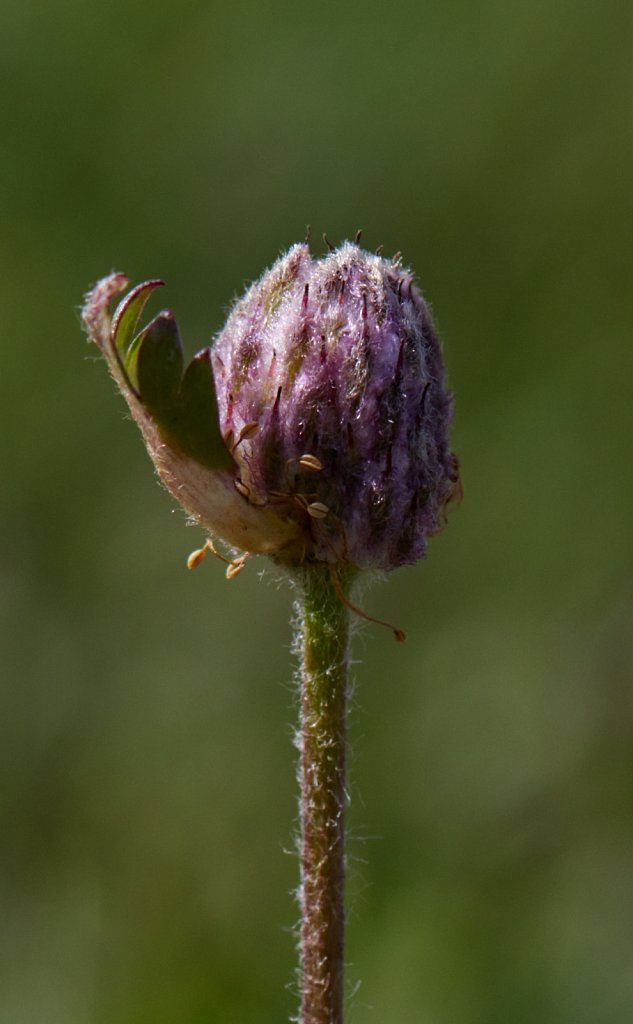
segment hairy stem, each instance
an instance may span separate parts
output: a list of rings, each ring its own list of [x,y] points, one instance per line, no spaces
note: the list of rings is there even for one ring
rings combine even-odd
[[[335,587],[329,566],[322,564],[307,566],[302,570],[298,622],[301,669],[299,747],[301,883],[299,893],[301,913],[300,944],[301,970],[301,1024],[343,1024],[344,885],[345,865],[344,854],[346,709],[348,680],[349,613]]]

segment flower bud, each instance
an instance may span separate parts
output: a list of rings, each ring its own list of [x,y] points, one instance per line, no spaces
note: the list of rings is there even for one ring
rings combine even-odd
[[[291,509],[309,537],[308,551],[315,559],[365,568],[390,569],[423,557],[428,537],[443,526],[445,506],[457,488],[457,459],[450,451],[448,434],[452,399],[444,384],[441,350],[427,307],[408,270],[348,243],[321,259],[312,259],[307,245],[296,245],[271,268],[235,306],[212,351],[222,428],[238,438],[245,423],[257,423],[258,431],[235,450],[241,482],[250,501],[265,506],[272,501]]]
[[[142,332],[135,333],[145,302],[160,280],[137,286],[120,305],[110,322],[108,302],[128,284],[122,274],[101,281],[87,299],[83,317],[91,337],[99,345],[143,435],[161,479],[186,510],[213,535],[244,551],[267,554],[288,565],[311,559],[358,568],[390,569],[423,557],[428,537],[444,525],[446,505],[458,487],[457,460],[448,447],[452,399],[444,384],[441,351],[427,307],[410,274],[399,265],[347,243],[321,259],[313,259],[306,244],[294,246],[237,302],[213,348],[200,351],[183,374],[182,344],[171,312],[160,313]]]

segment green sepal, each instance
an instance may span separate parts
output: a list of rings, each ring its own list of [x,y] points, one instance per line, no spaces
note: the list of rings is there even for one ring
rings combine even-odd
[[[137,325],[146,303],[153,291],[164,284],[163,280],[155,279],[136,286],[117,307],[112,321],[112,345],[120,366],[128,382],[132,384],[126,371],[126,363],[129,349],[132,344]]]
[[[142,283],[133,289],[118,306],[113,317],[111,333],[111,347],[125,382],[150,415],[168,445],[213,470],[235,471],[235,463],[221,434],[214,378],[209,348],[197,353],[183,375],[183,349],[175,320],[170,311],[163,311],[135,337],[135,331],[146,303],[154,289],[165,283],[157,279]]]
[[[155,416],[158,425],[168,442],[177,447],[185,454],[211,469],[234,470],[235,466],[221,433],[220,428],[215,385],[209,348],[198,353],[186,369],[177,399],[170,410]]]
[[[124,368],[129,380],[138,393],[141,401],[151,413],[168,412],[174,407],[182,380],[184,360],[182,343],[174,316],[170,311],[162,311],[136,337],[128,348],[124,364]]]

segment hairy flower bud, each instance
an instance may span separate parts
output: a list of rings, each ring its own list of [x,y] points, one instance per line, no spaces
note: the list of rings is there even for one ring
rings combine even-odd
[[[310,559],[358,568],[390,569],[423,557],[428,537],[443,526],[446,505],[458,487],[457,461],[448,444],[452,399],[444,384],[441,351],[426,304],[407,269],[349,243],[319,259],[312,259],[307,244],[294,246],[237,302],[213,348],[200,351],[183,375],[182,348],[173,316],[165,311],[135,337],[136,327],[147,297],[162,281],[139,285],[120,305],[111,323],[107,303],[128,283],[121,274],[104,279],[89,296],[83,315],[91,337],[99,344],[142,432],[162,480],[187,511],[213,535],[245,551],[270,554],[280,562],[294,564]]]
[[[272,500],[290,507],[311,537],[310,553],[319,560],[350,563],[361,568],[388,569],[417,560],[424,554],[427,538],[442,526],[445,507],[457,484],[457,462],[448,445],[451,398],[444,385],[441,351],[426,304],[408,272],[397,264],[348,243],[321,259],[313,259],[306,244],[292,247],[235,306],[212,351],[222,428],[238,438],[246,424],[257,424],[257,431],[236,450],[242,484],[250,501],[264,505]],[[309,460],[318,460],[317,472]]]

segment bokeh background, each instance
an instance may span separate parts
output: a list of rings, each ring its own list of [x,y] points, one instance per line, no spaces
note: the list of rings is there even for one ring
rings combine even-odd
[[[81,335],[77,310],[84,290],[112,268],[169,282],[160,300],[175,309],[189,353],[206,344],[236,294],[311,224],[318,250],[323,230],[336,242],[363,228],[366,247],[403,252],[435,310],[457,399],[454,439],[462,459],[465,499],[423,564],[396,573],[365,596],[367,608],[409,630],[402,649],[381,629],[362,626],[355,641],[348,957],[350,1024],[627,1024],[633,1019],[632,370],[633,5],[623,0],[394,0],[390,3],[331,2],[21,2],[1,4],[0,67],[2,104],[0,610],[2,630],[0,1008],[1,1024],[278,1024],[294,1012],[295,767],[288,589],[261,559],[230,585],[212,560],[188,574],[184,559],[202,541],[157,483],[143,448],[105,371]]]

